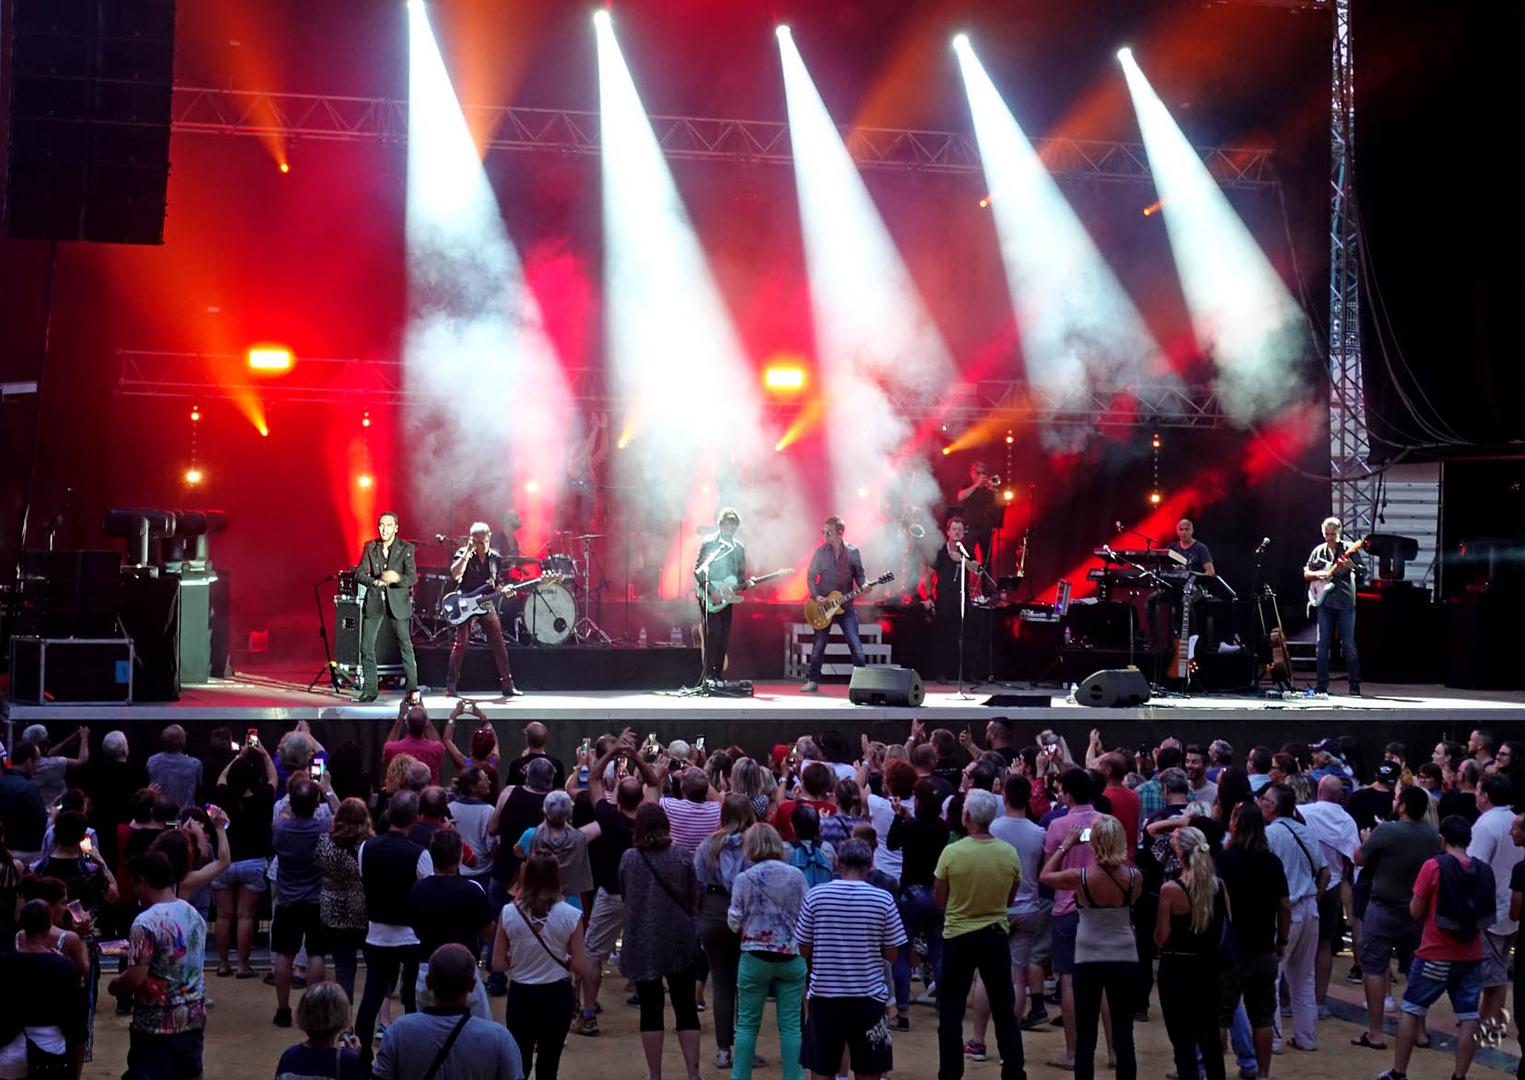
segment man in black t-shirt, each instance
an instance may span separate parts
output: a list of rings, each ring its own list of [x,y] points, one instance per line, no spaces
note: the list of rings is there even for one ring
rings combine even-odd
[[[1280,860],[1268,849],[1265,837],[1266,826],[1260,809],[1253,803],[1245,803],[1236,808],[1230,822],[1230,841],[1217,858],[1218,873],[1225,885],[1230,905],[1236,964],[1224,967],[1221,978],[1220,1024],[1229,1028],[1241,994],[1253,1033],[1259,1076],[1269,1075],[1277,997],[1278,962],[1288,942],[1291,928],[1291,906],[1286,876]]]
[[[566,778],[566,768],[559,759],[546,753],[545,749],[548,741],[548,731],[544,724],[537,721],[530,721],[523,730],[525,747],[520,756],[514,759],[508,764],[504,781],[505,785],[518,785],[524,783],[524,770],[530,761],[539,758],[544,758],[553,764],[555,771],[554,785],[557,790],[565,786]]]
[[[459,943],[476,955],[480,955],[482,943],[491,929],[494,917],[485,890],[477,881],[458,876],[463,847],[461,835],[449,827],[436,830],[430,841],[429,852],[434,868],[433,875],[415,882],[411,888],[409,903],[411,925],[420,942],[419,953],[426,958],[442,945]],[[486,992],[479,975],[469,1000],[472,1015],[491,1020],[492,1016]],[[434,1004],[426,982],[429,964],[420,962],[416,985],[418,1008],[428,1008]]]
[[[1353,792],[1347,797],[1346,808],[1356,823],[1358,829],[1363,835],[1381,823],[1393,818],[1394,787],[1401,774],[1399,766],[1395,762],[1385,761],[1378,765],[1371,784]]]
[[[1189,519],[1181,518],[1176,525],[1177,539],[1166,545],[1164,551],[1180,556],[1184,563],[1174,560],[1163,568],[1167,576],[1173,572],[1189,571],[1210,576],[1216,575],[1212,555],[1207,545],[1194,538],[1194,523]],[[1173,588],[1161,588],[1151,593],[1147,600],[1150,626],[1161,648],[1178,632],[1181,620],[1184,586],[1178,585]],[[1192,580],[1194,599],[1201,599],[1203,595],[1199,582]],[[1162,614],[1168,603],[1169,625],[1162,625]]]
[[[448,572],[463,595],[488,586],[498,588],[508,583],[506,570],[501,554],[490,546],[491,530],[487,523],[477,522],[471,526],[469,543],[455,553]],[[488,606],[479,614],[457,625],[448,664],[446,684],[446,696],[455,696],[459,675],[465,656],[473,623],[480,621],[493,653],[503,697],[510,698],[516,694],[501,623],[495,606]]]

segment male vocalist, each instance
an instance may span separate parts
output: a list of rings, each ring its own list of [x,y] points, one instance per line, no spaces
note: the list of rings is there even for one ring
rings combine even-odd
[[[845,523],[840,516],[832,515],[825,520],[823,528],[824,542],[814,551],[807,575],[807,586],[818,603],[825,603],[829,594],[836,590],[844,594],[865,584],[866,576],[859,548],[845,544]],[[853,601],[847,601],[839,617],[841,626],[848,645],[853,666],[862,667],[866,662],[861,643],[858,618]],[[829,624],[825,629],[815,630],[808,675],[800,691],[810,693],[818,692],[824,654],[832,630]]]
[[[1355,636],[1356,595],[1357,580],[1366,576],[1365,562],[1358,550],[1347,554],[1341,541],[1341,524],[1337,517],[1327,517],[1322,523],[1324,542],[1312,550],[1303,570],[1304,581],[1326,581],[1329,586],[1320,603],[1315,609],[1318,633],[1316,651],[1316,693],[1327,693],[1329,684],[1329,664],[1333,633],[1338,629],[1347,669],[1349,694],[1360,697],[1360,672]]]
[[[991,552],[994,531],[1001,521],[1005,506],[998,502],[998,487],[991,479],[988,467],[984,461],[976,461],[970,467],[971,484],[957,492],[957,513],[963,521],[966,533],[966,546],[973,557],[982,561],[987,568],[992,566]]]
[[[704,630],[705,677],[722,678],[726,664],[730,630],[734,605],[729,604],[717,612],[709,612],[703,598],[710,582],[718,583],[733,577],[737,584],[750,583],[746,575],[744,546],[736,537],[740,522],[739,514],[733,507],[721,508],[716,520],[717,533],[701,545],[696,560],[694,573],[700,599],[700,614]]]
[[[949,517],[944,526],[945,543],[939,547],[933,563],[934,587],[931,603],[934,612],[935,662],[940,681],[956,682],[977,667],[975,660],[989,653],[988,621],[983,621],[971,608],[969,601],[978,593],[981,566],[973,557],[967,543],[966,525],[961,517]],[[961,642],[964,661],[961,669],[959,662]]]
[[[362,689],[355,701],[363,703],[376,702],[378,695],[376,648],[377,635],[384,619],[390,619],[398,643],[405,675],[407,693],[411,694],[417,687],[417,666],[409,626],[412,610],[411,589],[417,580],[414,545],[398,537],[398,516],[389,510],[378,517],[378,539],[367,541],[355,570],[356,580],[366,587],[361,623],[360,653],[362,668]]]
[[[491,529],[484,521],[471,525],[468,544],[455,553],[448,572],[462,593],[470,593],[487,585],[495,589],[507,583],[502,555],[490,546]],[[457,626],[448,664],[446,696],[455,697],[460,670],[468,647],[472,624],[480,620],[493,653],[503,698],[512,698],[516,694],[501,624],[496,608],[488,604],[480,613]]]

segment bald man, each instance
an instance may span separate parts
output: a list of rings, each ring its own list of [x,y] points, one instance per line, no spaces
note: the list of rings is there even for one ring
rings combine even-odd
[[[545,749],[548,741],[548,730],[545,725],[537,721],[530,721],[523,730],[524,747],[520,755],[509,764],[504,784],[516,786],[524,784],[524,771],[529,762],[538,758],[545,758],[555,767],[555,782],[553,790],[562,788],[566,780],[566,772],[563,763],[558,759],[548,754]]]
[[[1319,905],[1319,939],[1315,962],[1315,998],[1322,1017],[1326,1012],[1325,1005],[1332,967],[1334,948],[1342,931],[1342,914],[1349,909],[1353,859],[1360,846],[1359,832],[1353,817],[1343,808],[1344,784],[1338,776],[1328,775],[1319,780],[1317,801],[1297,808],[1318,839],[1330,872],[1330,879]]]

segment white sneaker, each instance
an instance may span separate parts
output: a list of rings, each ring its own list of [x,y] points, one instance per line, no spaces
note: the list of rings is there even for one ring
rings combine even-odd
[[[819,691],[818,683],[812,680],[807,680],[801,687],[801,693],[815,693]]]
[[[728,1048],[717,1048],[715,1056],[715,1064],[718,1069],[728,1069],[732,1067],[732,1050]]]

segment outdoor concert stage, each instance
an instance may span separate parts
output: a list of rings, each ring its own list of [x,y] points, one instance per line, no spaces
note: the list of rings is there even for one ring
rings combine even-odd
[[[1313,741],[1330,735],[1351,734],[1360,740],[1369,762],[1380,759],[1382,746],[1391,739],[1405,741],[1421,761],[1440,737],[1464,738],[1473,727],[1486,726],[1502,737],[1525,734],[1525,693],[1459,690],[1442,687],[1368,684],[1363,697],[1273,699],[1216,694],[1158,698],[1138,708],[1091,708],[1068,703],[1064,688],[983,683],[960,696],[955,686],[930,683],[921,708],[854,706],[843,682],[824,684],[819,694],[801,694],[798,681],[758,681],[750,698],[676,696],[671,690],[535,691],[507,702],[493,700],[485,690],[477,700],[498,729],[505,752],[516,753],[520,723],[535,718],[551,727],[553,752],[570,759],[581,739],[628,727],[667,740],[705,735],[710,748],[736,743],[757,754],[797,735],[833,727],[883,740],[904,740],[912,715],[925,719],[927,726],[970,727],[983,743],[983,723],[995,715],[1013,719],[1020,744],[1048,726],[1064,734],[1078,755],[1091,728],[1100,728],[1107,746],[1135,746],[1173,733],[1190,742],[1226,738],[1241,752],[1250,745]],[[174,721],[187,726],[193,752],[214,726],[228,726],[235,734],[256,726],[269,744],[298,719],[309,721],[320,740],[331,745],[348,738],[376,751],[397,711],[399,694],[387,692],[377,704],[359,705],[324,690],[307,692],[304,672],[251,673],[185,689],[174,703],[99,706],[10,704],[9,719],[17,725],[41,720],[61,732],[74,723],[127,730],[136,750],[147,747],[161,725]],[[431,715],[442,723],[455,703],[439,692],[424,696]],[[1016,695],[1021,704],[989,704],[994,695]],[[463,746],[470,731],[456,732]]]

